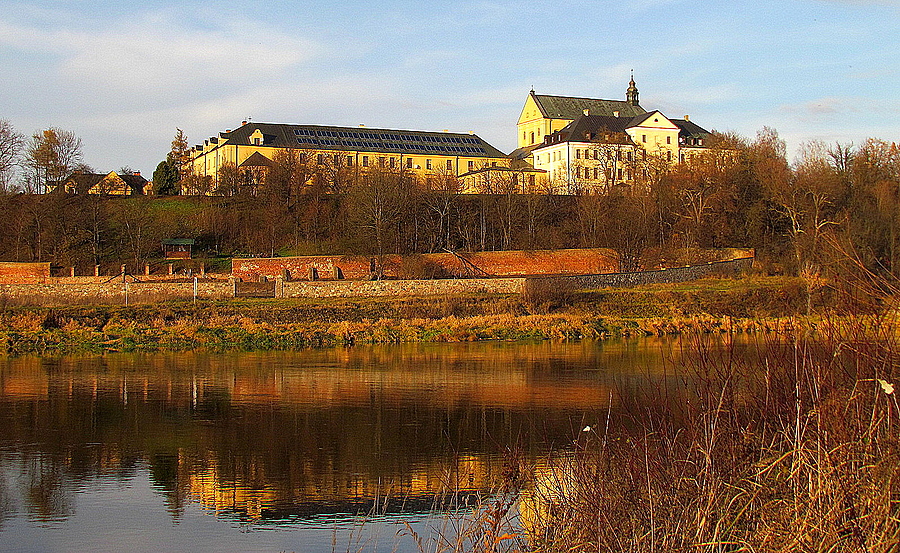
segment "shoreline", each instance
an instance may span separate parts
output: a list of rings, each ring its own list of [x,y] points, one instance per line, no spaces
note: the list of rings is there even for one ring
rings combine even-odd
[[[815,324],[814,319],[801,314],[807,300],[797,279],[748,277],[743,279],[710,279],[689,283],[573,292],[550,289],[526,290],[526,294],[486,294],[422,297],[280,300],[180,301],[127,306],[0,307],[0,353],[9,355],[208,350],[217,351],[283,350],[356,344],[533,340],[569,340],[698,333],[748,333],[782,331]]]

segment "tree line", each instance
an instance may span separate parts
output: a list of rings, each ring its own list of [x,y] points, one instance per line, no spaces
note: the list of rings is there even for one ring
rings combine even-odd
[[[154,173],[154,197],[110,197],[36,194],[42,179],[52,179],[81,162],[80,141],[57,128],[9,141],[9,123],[0,122],[0,205],[6,215],[0,223],[0,259],[53,262],[62,265],[89,266],[127,262],[139,266],[160,256],[160,241],[165,238],[188,237],[196,239],[206,255],[358,254],[371,256],[428,252],[606,247],[616,251],[623,271],[652,265],[694,248],[755,247],[758,259],[772,272],[813,273],[827,270],[831,262],[823,245],[838,242],[874,271],[900,274],[900,153],[896,144],[872,138],[860,145],[805,143],[793,163],[788,161],[784,141],[769,127],[750,139],[729,133],[715,134],[703,154],[689,157],[682,163],[636,172],[630,184],[580,190],[572,196],[525,192],[513,181],[492,186],[487,194],[463,194],[456,176],[437,173],[424,180],[399,168],[357,172],[288,150],[280,151],[269,169],[242,170],[226,163],[214,180],[186,172],[187,140],[179,129],[169,154]],[[10,159],[24,167],[18,188],[11,184]]]

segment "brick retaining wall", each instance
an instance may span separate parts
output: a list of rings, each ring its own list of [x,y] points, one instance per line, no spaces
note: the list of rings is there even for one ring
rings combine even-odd
[[[30,263],[8,262],[0,262],[0,283],[41,283],[50,278],[50,263]]]
[[[501,277],[558,274],[581,274],[611,272],[617,268],[614,253],[605,249],[565,249],[561,250],[461,252],[458,256],[448,253],[436,253],[411,256],[404,258],[398,255],[388,255],[381,258],[383,276],[390,278],[416,278],[420,275],[405,274],[409,271],[436,272],[449,276],[490,276]],[[290,280],[309,280],[311,268],[315,268],[318,279],[333,279],[335,268],[339,268],[343,279],[368,279],[371,275],[374,258],[346,256],[301,256],[276,258],[237,258],[232,261],[232,275],[245,280],[255,280],[259,277],[275,278],[287,269]]]

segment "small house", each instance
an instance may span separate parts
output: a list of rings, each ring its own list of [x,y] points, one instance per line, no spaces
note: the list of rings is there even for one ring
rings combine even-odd
[[[195,243],[194,239],[178,238],[173,239],[166,239],[162,241],[162,247],[165,259],[192,259],[192,248]]]

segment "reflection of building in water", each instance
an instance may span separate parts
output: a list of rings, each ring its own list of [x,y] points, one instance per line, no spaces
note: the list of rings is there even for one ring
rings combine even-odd
[[[643,345],[543,344],[516,347],[493,344],[340,349],[304,352],[227,355],[187,354],[53,358],[9,358],[0,360],[0,424],[5,424],[3,439],[19,444],[38,444],[40,454],[56,460],[53,470],[62,475],[135,475],[146,466],[154,484],[175,517],[194,499],[215,512],[232,512],[247,518],[365,511],[375,497],[398,498],[389,507],[427,506],[444,490],[491,489],[501,469],[500,452],[518,442],[532,458],[546,451],[546,443],[566,444],[583,425],[582,418],[619,405],[618,389],[639,391],[660,381],[662,348],[650,341]],[[645,396],[632,391],[629,396],[645,402]],[[45,483],[57,477],[48,473]]]
[[[309,463],[299,462],[300,479],[294,480],[295,474],[288,475],[290,481],[284,482],[286,474],[274,477],[265,473],[265,467],[249,463],[239,475],[223,470],[219,460],[209,460],[199,465],[186,459],[186,494],[207,510],[217,514],[234,514],[243,519],[252,520],[314,516],[324,514],[365,514],[376,508],[380,513],[421,511],[442,505],[446,497],[490,490],[497,486],[496,478],[500,471],[500,462],[496,457],[480,456],[463,456],[453,464],[434,462],[421,466],[393,481],[364,474],[333,471],[316,473]]]

